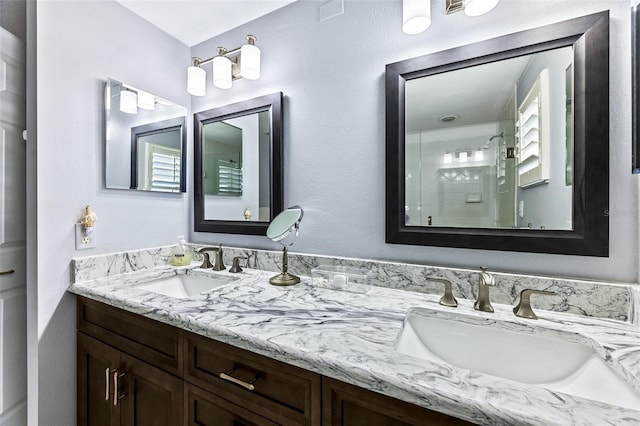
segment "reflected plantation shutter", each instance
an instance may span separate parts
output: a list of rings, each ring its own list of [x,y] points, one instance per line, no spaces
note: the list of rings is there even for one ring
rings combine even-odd
[[[150,175],[151,180],[150,185],[150,190],[159,190],[175,192],[180,192],[180,171],[181,167],[180,160],[180,154],[179,150],[170,149],[155,145],[151,147],[151,154],[150,159],[151,163],[150,168],[151,172]]]

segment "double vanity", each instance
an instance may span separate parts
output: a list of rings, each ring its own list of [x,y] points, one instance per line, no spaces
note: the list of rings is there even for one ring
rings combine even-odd
[[[390,263],[313,257],[306,264],[365,262],[375,274],[366,293],[320,288],[300,270],[301,284],[288,287],[269,285],[278,253],[225,248],[225,264],[237,255],[250,254],[249,267],[238,273],[203,269],[192,245],[195,260],[190,267],[168,266],[171,247],[74,260],[75,280],[69,290],[78,295],[79,410],[81,422],[90,417],[90,381],[104,407],[123,407],[120,416],[133,415],[127,399],[144,405],[145,395],[130,395],[151,388],[145,375],[162,376],[159,392],[149,392],[175,408],[163,413],[181,424],[208,424],[206,418],[228,419],[215,424],[361,424],[354,421],[381,422],[376,424],[507,424],[512,425],[637,424],[640,417],[640,328],[630,320],[638,303],[632,286],[598,284],[599,291],[584,299],[585,308],[596,299],[607,299],[610,306],[626,306],[626,312],[608,313],[603,318],[545,310],[544,297],[531,298],[538,320],[515,317],[512,305],[502,304],[500,297],[509,281],[505,274],[495,274],[493,313],[473,310],[474,301],[462,290],[467,283],[477,295],[479,273],[468,270],[468,280],[460,280],[465,271],[441,269],[436,275],[452,278],[458,307],[446,307],[439,303],[444,288],[438,282],[437,295],[378,285],[381,281],[394,282],[393,271],[419,268],[431,275],[434,268]],[[547,287],[559,292],[554,308],[575,303],[575,296],[565,292],[562,281],[554,278]],[[97,362],[94,355],[107,353],[105,348],[119,354],[116,362]],[[524,276],[517,279],[530,284],[541,278]],[[87,342],[102,347],[92,353]]]

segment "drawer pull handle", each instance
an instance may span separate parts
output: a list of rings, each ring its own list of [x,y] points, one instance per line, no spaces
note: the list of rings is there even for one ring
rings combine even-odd
[[[110,369],[108,366],[105,370],[105,400],[108,401],[109,399],[110,394],[109,389],[110,373]]]
[[[236,370],[234,369],[226,373],[219,373],[219,377],[224,380],[229,381],[236,384],[241,386],[251,391],[255,390],[255,386],[253,384],[258,378],[257,376],[249,382],[246,382],[238,379],[230,375]]]
[[[10,275],[16,272],[14,271],[16,270],[10,269],[12,270],[0,271],[0,275]]]
[[[116,370],[114,370],[113,373],[114,388],[113,405],[116,406],[118,405],[118,401],[126,396],[126,394],[124,394],[118,395],[119,385],[119,379],[125,376],[127,374],[125,373],[120,373]]]

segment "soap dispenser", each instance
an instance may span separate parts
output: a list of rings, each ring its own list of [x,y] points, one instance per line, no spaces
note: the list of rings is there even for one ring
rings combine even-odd
[[[178,244],[173,250],[173,266],[188,266],[191,262],[191,258],[189,250],[186,248],[185,243],[184,236],[178,236]]]

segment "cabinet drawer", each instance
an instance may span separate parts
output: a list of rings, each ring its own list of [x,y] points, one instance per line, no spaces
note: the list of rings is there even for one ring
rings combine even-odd
[[[425,425],[434,426],[472,426],[472,423],[402,401],[323,376],[323,426],[421,426]]]
[[[108,344],[175,375],[181,376],[182,368],[182,333],[180,329],[134,314],[82,297],[78,297],[77,321],[79,330]]]
[[[243,408],[235,405],[206,391],[187,383],[185,386],[185,420],[184,424],[188,426],[198,425],[209,426],[278,426],[278,424],[270,421]]]
[[[187,358],[185,366],[185,379],[232,403],[246,408],[279,424],[286,425],[303,425],[316,426],[320,424],[321,408],[321,376],[317,374],[197,335],[185,333],[185,351]],[[247,384],[251,383],[253,390],[248,389],[232,379]],[[226,374],[227,379],[221,378],[221,373]]]

